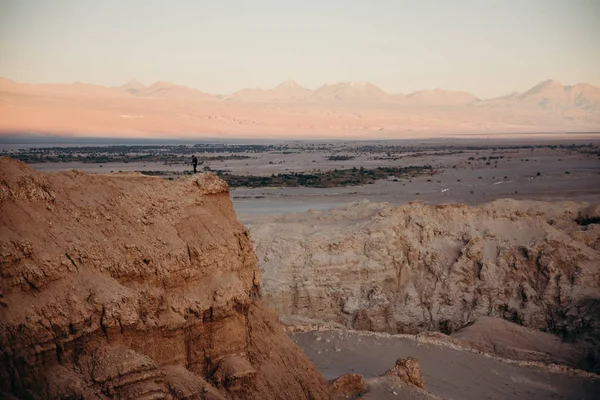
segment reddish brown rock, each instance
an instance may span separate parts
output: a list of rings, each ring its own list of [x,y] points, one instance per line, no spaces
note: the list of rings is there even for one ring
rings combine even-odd
[[[259,298],[260,275],[248,233],[236,218],[226,186],[212,174],[174,182],[135,174],[89,175],[74,171],[57,174],[42,174],[17,161],[0,157],[0,391],[27,398],[88,397],[134,399],[166,398],[319,399],[330,398],[330,389],[315,367],[284,333],[275,313],[268,310]]]
[[[360,394],[364,393],[369,389],[361,374],[351,373],[346,373],[333,380],[331,385],[333,393],[335,397],[348,398],[353,398]]]
[[[217,390],[201,377],[191,372],[184,367],[180,366],[170,366],[165,368],[165,381],[167,382],[170,394],[175,398],[179,400],[227,400],[229,398]]]
[[[227,388],[229,390],[241,390],[245,382],[251,381],[256,373],[256,371],[244,355],[232,354],[224,357],[218,361],[216,370],[213,376],[213,380],[217,382],[220,386]]]
[[[418,361],[416,358],[410,357],[402,358],[397,359],[395,366],[385,372],[384,376],[397,377],[404,383],[408,385],[415,386],[424,390],[425,390],[425,383],[422,377]]]

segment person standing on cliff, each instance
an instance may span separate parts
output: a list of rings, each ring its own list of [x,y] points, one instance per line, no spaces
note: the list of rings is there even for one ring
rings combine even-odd
[[[197,169],[198,161],[197,157],[194,155],[192,155],[192,160],[193,172],[196,173],[197,173]]]

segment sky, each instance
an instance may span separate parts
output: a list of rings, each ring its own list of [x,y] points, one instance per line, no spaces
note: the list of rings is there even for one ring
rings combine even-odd
[[[405,93],[425,89],[464,90],[485,99],[525,90],[544,79],[554,79],[564,84],[589,83],[600,87],[600,0],[442,0],[436,1],[370,0],[321,1],[257,0],[174,0],[0,0],[0,76],[22,82],[86,82],[105,85],[120,85],[134,77],[147,85],[157,81],[166,81],[189,86],[208,93],[227,94],[243,88],[270,88],[290,78],[314,90],[323,84],[347,81],[368,81],[391,93]]]

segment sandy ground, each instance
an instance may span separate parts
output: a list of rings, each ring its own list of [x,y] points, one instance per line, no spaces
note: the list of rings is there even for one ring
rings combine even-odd
[[[503,198],[555,201],[578,201],[597,202],[600,198],[600,158],[595,154],[585,154],[559,149],[514,150],[488,151],[469,151],[460,154],[444,155],[406,156],[394,161],[372,160],[369,154],[350,161],[328,162],[327,169],[338,168],[386,166],[431,165],[437,170],[433,176],[425,175],[410,179],[382,180],[370,185],[329,188],[237,188],[230,193],[238,214],[303,212],[311,209],[318,210],[336,207],[349,202],[364,200],[401,204],[409,201],[420,200],[431,203],[444,203],[455,202],[469,204],[479,204]],[[303,168],[287,159],[285,163],[290,171],[299,171]],[[479,157],[501,156],[505,158],[493,161],[488,165]]]
[[[600,393],[600,378],[555,371],[514,363],[503,362],[499,359],[468,351],[436,344],[424,343],[409,337],[341,330],[334,331],[294,333],[290,336],[307,354],[327,379],[332,379],[344,373],[355,372],[362,374],[367,378],[378,376],[394,365],[396,358],[411,356],[418,358],[428,393],[445,399],[479,400],[484,399],[498,400],[511,399],[596,399]],[[400,394],[397,389],[384,390],[380,388],[377,392],[365,395],[366,398],[379,399],[396,399],[401,397],[393,395],[393,390]]]
[[[436,203],[456,202],[470,204],[480,204],[500,198],[585,201],[598,203],[600,199],[600,159],[597,153],[583,153],[566,149],[511,149],[493,151],[494,145],[551,143],[547,140],[509,141],[484,141],[472,139],[472,145],[489,145],[489,150],[475,150],[452,154],[429,153],[421,155],[400,153],[386,160],[376,159],[386,153],[364,153],[349,161],[327,161],[333,151],[304,151],[287,154],[272,152],[252,155],[252,159],[209,162],[210,168],[228,170],[235,174],[269,175],[275,173],[321,171],[337,168],[424,165],[432,165],[437,173],[413,178],[382,180],[370,185],[328,188],[239,188],[231,190],[230,194],[239,217],[244,222],[267,213],[284,213],[328,209],[353,201],[366,200],[399,204],[414,200]],[[454,399],[586,399],[600,398],[600,380],[564,374],[511,363],[469,352],[431,344],[420,343],[410,338],[363,333],[314,332],[291,335],[329,380],[351,370],[372,377],[378,376],[393,365],[397,358],[411,355],[419,359],[429,393],[443,398]],[[189,166],[158,163],[70,164],[32,164],[35,169],[48,172],[75,168],[94,173],[145,170],[183,170]],[[391,391],[379,390],[368,398],[401,398]],[[585,141],[575,140],[560,143],[600,143],[600,139],[590,139]],[[489,163],[479,158],[492,156],[502,158]],[[406,145],[413,145],[425,142],[415,141]]]
[[[357,167],[372,168],[382,166],[432,165],[436,174],[395,181],[391,179],[378,181],[371,185],[325,188],[237,188],[231,190],[231,196],[238,214],[286,213],[328,209],[353,201],[366,200],[396,204],[417,200],[433,203],[459,202],[469,204],[479,204],[501,198],[507,198],[555,201],[564,200],[596,202],[600,199],[600,159],[596,152],[584,153],[574,150],[557,148],[515,149],[493,149],[498,146],[554,144],[600,144],[600,139],[554,139],[545,137],[502,140],[497,139],[376,141],[354,142],[320,142],[328,146],[328,150],[303,151],[294,149],[294,143],[290,144],[291,155],[280,152],[250,153],[251,158],[240,160],[210,161],[206,165],[215,170],[227,170],[234,174],[268,175],[281,173],[321,171]],[[182,171],[191,167],[182,164],[168,165],[161,163],[109,163],[103,164],[63,163],[32,164],[38,170],[48,172],[70,169],[78,169],[94,173],[149,170]],[[390,154],[389,160],[385,152],[356,153],[351,149],[363,145],[430,146],[437,148],[418,155],[409,151]],[[456,154],[448,154],[449,145],[461,147],[472,146],[489,146],[487,150],[462,150]],[[353,160],[331,161],[327,158],[333,154],[357,155]],[[502,157],[489,162],[481,158]],[[341,147],[351,150],[338,152]]]

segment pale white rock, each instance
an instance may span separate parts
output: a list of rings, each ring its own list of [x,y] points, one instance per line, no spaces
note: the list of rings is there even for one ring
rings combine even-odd
[[[282,315],[293,315],[340,324],[357,329],[398,333],[415,333],[429,330],[454,331],[484,316],[500,317],[530,327],[563,334],[567,337],[600,336],[600,229],[597,223],[577,224],[578,215],[590,216],[595,209],[586,203],[553,203],[507,200],[499,200],[482,206],[470,206],[454,204],[432,205],[416,202],[398,206],[365,202],[353,203],[341,209],[276,216],[249,217],[246,221],[259,259],[263,280],[262,292],[265,299]]]

